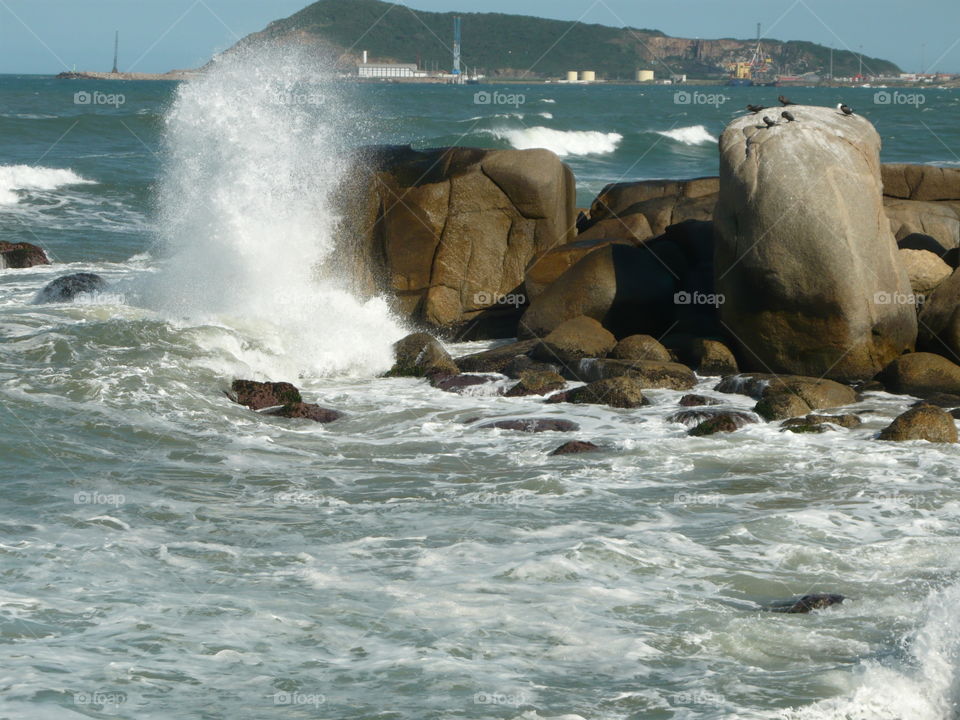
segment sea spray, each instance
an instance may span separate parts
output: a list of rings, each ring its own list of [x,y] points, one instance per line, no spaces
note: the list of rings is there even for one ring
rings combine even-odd
[[[328,71],[304,51],[266,46],[223,55],[202,76],[181,85],[165,118],[165,164],[160,191],[160,242],[165,260],[147,292],[148,303],[172,319],[187,324],[223,324],[244,338],[239,359],[253,370],[268,375],[372,374],[389,368],[392,343],[404,333],[382,299],[357,300],[348,290],[349,278],[337,277],[331,268],[337,218],[330,197],[346,173],[351,126],[350,109]]]

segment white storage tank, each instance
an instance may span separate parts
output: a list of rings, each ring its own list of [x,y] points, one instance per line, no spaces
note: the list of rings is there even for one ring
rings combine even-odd
[[[638,70],[636,73],[636,82],[649,82],[654,80],[654,70]]]
[[[577,82],[579,78],[577,71],[567,71],[567,82]]]
[[[596,82],[596,75],[595,71],[589,70],[585,70],[581,72],[581,80],[584,82]]]

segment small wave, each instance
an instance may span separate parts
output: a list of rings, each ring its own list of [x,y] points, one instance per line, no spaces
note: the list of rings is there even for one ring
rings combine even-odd
[[[576,155],[607,154],[615,151],[623,136],[617,133],[606,133],[595,131],[562,131],[538,126],[521,129],[500,129],[491,131],[495,137],[506,140],[516,149],[544,148],[552,151],[559,156]]]
[[[544,98],[540,100],[540,102],[552,104],[556,103],[555,99],[548,98]]]
[[[687,145],[700,145],[710,143],[717,143],[718,139],[709,133],[704,125],[697,125],[662,131],[655,131],[660,135]]]
[[[549,112],[542,112],[537,114],[540,116],[546,119],[553,119],[553,114]]]
[[[88,180],[67,169],[36,167],[24,165],[0,166],[0,205],[13,205],[20,201],[20,196],[17,191],[46,191],[55,190],[63,186],[83,184],[95,184],[94,181]]]

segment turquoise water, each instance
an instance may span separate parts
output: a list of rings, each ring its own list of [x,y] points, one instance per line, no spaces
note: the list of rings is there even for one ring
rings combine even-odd
[[[43,244],[57,265],[0,272],[0,572],[0,717],[259,718],[768,718],[954,718],[958,700],[959,448],[876,443],[871,437],[911,400],[874,392],[851,409],[865,417],[863,428],[814,436],[783,434],[773,425],[752,425],[729,437],[696,439],[666,419],[681,393],[651,390],[653,405],[637,410],[540,404],[536,399],[440,393],[413,379],[374,379],[390,363],[389,343],[406,331],[381,302],[351,299],[331,278],[296,281],[296,265],[322,264],[331,248],[331,212],[324,201],[350,146],[371,142],[552,147],[576,172],[582,206],[609,180],[710,175],[717,171],[715,138],[742,104],[772,101],[777,89],[700,88],[731,98],[715,105],[676,104],[671,88],[528,86],[465,88],[311,84],[312,101],[298,106],[268,101],[285,80],[225,72],[179,93],[175,84],[67,82],[37,77],[0,77],[0,238]],[[874,105],[876,89],[788,91],[795,101],[834,105],[840,98],[872,119],[884,140],[883,160],[958,164],[960,102],[953,92],[926,90],[923,106]],[[328,427],[261,417],[226,401],[221,391],[238,377],[295,381],[311,399],[348,413]],[[112,283],[112,299],[96,305],[30,305],[35,292],[55,276],[95,271]],[[573,419],[581,431],[535,435],[479,430],[471,419],[546,415]],[[804,617],[759,613],[762,605],[808,592],[843,592],[845,604]],[[551,458],[545,453],[568,439],[590,439],[608,448],[598,456]],[[478,90],[525,95],[515,108],[474,103]],[[123,105],[76,105],[76,92],[124,94]],[[733,407],[750,409],[749,397],[717,395]],[[697,390],[711,394],[715,379],[702,378]]]

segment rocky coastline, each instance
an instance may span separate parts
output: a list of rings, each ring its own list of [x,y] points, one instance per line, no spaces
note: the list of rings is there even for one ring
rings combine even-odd
[[[731,121],[720,138],[720,177],[611,183],[584,209],[576,208],[576,181],[569,167],[548,150],[492,150],[458,147],[416,150],[408,146],[367,147],[357,152],[338,199],[342,212],[335,268],[358,295],[390,297],[396,313],[418,331],[397,343],[392,377],[419,377],[441,391],[456,392],[484,383],[501,383],[505,397],[542,396],[545,403],[604,404],[627,410],[649,404],[645,389],[691,390],[701,377],[719,377],[715,391],[750,396],[757,401],[752,412],[731,412],[707,397],[687,395],[665,413],[696,437],[734,431],[756,422],[780,422],[784,432],[842,432],[861,423],[845,409],[867,392],[884,390],[913,397],[919,402],[876,436],[881,441],[957,442],[956,418],[960,411],[960,169],[918,165],[881,165],[879,136],[866,118],[823,107],[793,106],[794,121],[768,124],[749,114]],[[296,388],[260,383],[236,380],[228,396],[255,411],[322,422],[334,422],[342,413],[303,402]],[[551,418],[477,419],[477,426],[522,431],[576,431],[576,423]],[[498,339],[509,341],[491,350],[453,359],[442,343],[454,339]],[[7,267],[22,267],[47,256],[20,245],[0,250]],[[585,439],[557,447],[555,454],[603,451]]]

